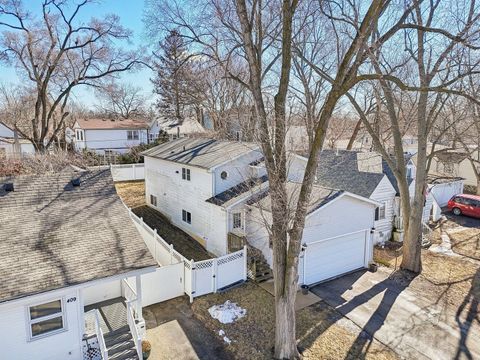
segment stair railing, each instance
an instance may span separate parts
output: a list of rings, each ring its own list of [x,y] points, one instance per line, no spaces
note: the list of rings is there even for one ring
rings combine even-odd
[[[103,332],[100,325],[100,314],[98,309],[94,309],[90,311],[85,314],[93,313],[94,317],[95,325],[95,331],[98,342],[103,360],[108,360],[108,353],[105,341]]]
[[[137,326],[137,322],[135,318],[134,310],[134,306],[132,304],[137,300],[135,299],[133,300],[126,301],[127,311],[127,322],[129,326],[135,346],[139,359],[142,359],[142,339],[139,333]]]

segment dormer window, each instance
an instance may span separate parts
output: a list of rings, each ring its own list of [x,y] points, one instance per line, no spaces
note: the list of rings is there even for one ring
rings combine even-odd
[[[182,179],[185,180],[190,181],[191,179],[191,173],[190,169],[184,168],[182,168]]]

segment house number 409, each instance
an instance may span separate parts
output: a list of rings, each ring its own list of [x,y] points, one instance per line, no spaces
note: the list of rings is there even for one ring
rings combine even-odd
[[[75,302],[76,301],[76,297],[72,297],[72,298],[67,299],[67,303]]]

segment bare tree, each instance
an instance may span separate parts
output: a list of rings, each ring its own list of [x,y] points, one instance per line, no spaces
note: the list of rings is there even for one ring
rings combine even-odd
[[[248,88],[253,100],[258,129],[258,139],[263,151],[269,182],[272,216],[270,234],[273,250],[273,268],[275,284],[275,358],[299,358],[295,338],[295,318],[294,305],[298,282],[298,262],[306,215],[315,176],[319,153],[323,145],[330,118],[340,98],[359,81],[357,74],[361,66],[369,58],[367,42],[378,19],[386,12],[389,1],[372,1],[363,14],[358,16],[359,22],[352,25],[349,17],[358,5],[350,2],[321,2],[311,9],[313,19],[323,17],[321,21],[317,20],[317,27],[329,21],[338,24],[343,35],[336,48],[334,65],[329,71],[333,80],[325,94],[321,106],[322,110],[314,127],[314,134],[308,157],[305,174],[297,199],[291,207],[287,190],[287,158],[285,144],[287,125],[287,113],[286,109],[292,63],[292,40],[295,33],[294,22],[298,4],[295,0],[272,1],[267,3],[260,1],[218,1],[210,1],[203,7],[205,15],[204,22],[192,20],[178,3],[159,2],[165,18],[162,26],[176,28],[187,39],[201,48],[202,55],[217,62],[226,69],[226,74]],[[389,27],[374,46],[378,46],[393,36],[410,12],[411,7],[390,14]],[[230,67],[231,60],[235,55],[248,65],[248,77],[246,81],[238,76]],[[302,56],[305,62],[311,66],[310,61]],[[331,16],[325,18],[325,12]]]
[[[96,88],[95,91],[100,103],[97,107],[100,113],[108,116],[112,116],[116,118],[122,118],[127,119],[133,117],[143,117],[146,113],[145,105],[146,103],[146,99],[140,87],[136,87],[130,84],[120,83],[113,80],[104,85]]]
[[[122,50],[114,46],[114,42],[130,39],[130,32],[121,26],[117,15],[107,15],[101,20],[94,18],[85,23],[80,20],[81,14],[85,7],[92,3],[92,0],[83,0],[77,4],[71,1],[49,0],[42,1],[40,16],[36,17],[25,9],[21,0],[1,0],[0,5],[0,27],[4,30],[0,39],[1,59],[9,64],[13,65],[24,79],[31,82],[35,99],[33,116],[30,120],[30,133],[21,132],[23,136],[31,140],[37,150],[43,151],[52,144],[63,127],[65,119],[69,114],[66,110],[72,89],[81,85],[95,85],[104,78],[132,69],[140,63],[139,52]],[[56,120],[55,114],[60,114]]]

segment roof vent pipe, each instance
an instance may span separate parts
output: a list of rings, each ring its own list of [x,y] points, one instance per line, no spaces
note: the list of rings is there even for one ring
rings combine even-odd
[[[72,178],[71,183],[74,187],[79,187],[81,183],[80,178],[75,178],[77,179],[73,179]]]
[[[4,186],[4,190],[8,192],[13,192],[14,190],[14,184],[12,183],[5,183]]]

